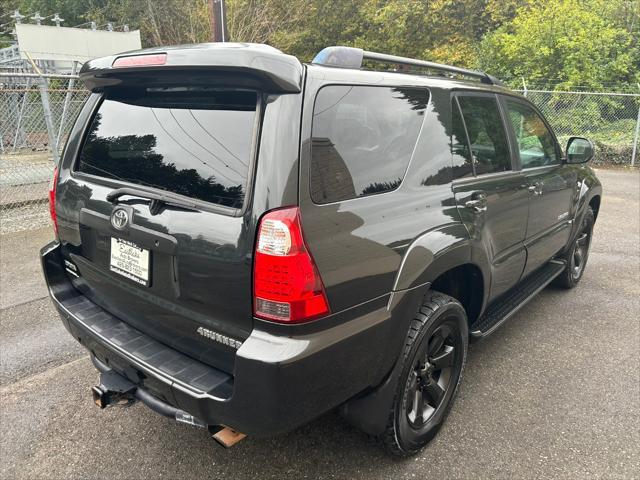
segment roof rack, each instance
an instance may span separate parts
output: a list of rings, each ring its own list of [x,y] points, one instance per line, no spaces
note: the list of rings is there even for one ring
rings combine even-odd
[[[479,79],[482,83],[494,85],[504,85],[498,79],[484,72],[421,60],[398,56],[368,51],[358,48],[342,46],[331,46],[323,49],[315,56],[312,62],[314,64],[344,68],[360,69],[364,60],[369,60],[400,65],[415,66],[452,73]]]

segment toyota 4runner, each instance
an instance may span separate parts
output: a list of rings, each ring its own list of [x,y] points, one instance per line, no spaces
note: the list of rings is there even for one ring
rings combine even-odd
[[[551,281],[566,289],[576,286],[583,274],[603,189],[587,163],[594,153],[591,141],[570,137],[564,154],[548,122],[531,103],[482,72],[344,47],[328,47],[307,65],[268,46],[228,43],[148,49],[89,61],[81,70],[80,79],[92,93],[76,120],[50,187],[50,207],[57,238],[40,252],[46,280],[65,327],[88,351],[101,376],[92,396],[99,407],[140,401],[161,414],[215,431],[260,435],[286,432],[337,406],[348,421],[378,438],[396,455],[414,454],[436,434],[452,405],[465,362],[468,341],[489,335]]]

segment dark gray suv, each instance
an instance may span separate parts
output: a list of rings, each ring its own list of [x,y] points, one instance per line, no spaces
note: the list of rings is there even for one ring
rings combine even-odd
[[[210,429],[227,446],[243,435],[284,433],[337,406],[347,420],[380,439],[397,455],[413,454],[434,436],[450,409],[463,370],[469,339],[487,336],[551,281],[568,288],[576,285],[583,273],[603,189],[587,163],[594,148],[585,138],[571,137],[564,155],[551,128],[535,107],[485,73],[344,47],[328,47],[309,65],[267,46],[244,44],[205,44],[145,50],[89,61],[79,77],[92,93],[74,125],[49,193],[56,240],[41,251],[46,281],[66,328],[88,350],[101,378],[92,395],[100,407],[141,401],[163,415]]]

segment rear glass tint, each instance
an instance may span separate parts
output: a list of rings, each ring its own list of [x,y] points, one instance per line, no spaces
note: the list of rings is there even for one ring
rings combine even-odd
[[[471,153],[469,149],[465,128],[459,108],[458,102],[455,98],[452,104],[452,122],[451,145],[454,167],[454,173],[453,178],[460,178],[474,176],[474,171]]]
[[[312,154],[310,178],[312,200],[317,203],[327,203],[391,191],[398,187],[402,181],[418,137],[429,98],[428,90],[406,87],[328,86],[321,89],[316,97],[312,130]]]
[[[256,92],[234,91],[217,91],[185,88],[171,89],[151,89],[107,94],[94,117],[81,151],[77,168],[79,172],[168,191],[208,202],[235,208],[242,206],[247,185],[252,146],[257,97]]]
[[[511,158],[507,138],[498,107],[497,101],[494,97],[480,96],[460,96],[458,98],[464,121],[475,163],[475,171],[477,175],[493,173],[511,170]]]

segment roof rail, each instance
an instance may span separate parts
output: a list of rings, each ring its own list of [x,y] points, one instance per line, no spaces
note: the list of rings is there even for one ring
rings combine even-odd
[[[483,72],[442,64],[421,60],[398,56],[368,51],[358,48],[342,46],[331,46],[325,48],[318,53],[311,62],[314,64],[346,68],[361,69],[363,60],[369,60],[400,65],[406,65],[415,66],[452,73],[479,79],[482,83],[494,85],[503,85],[500,81],[494,77]]]

